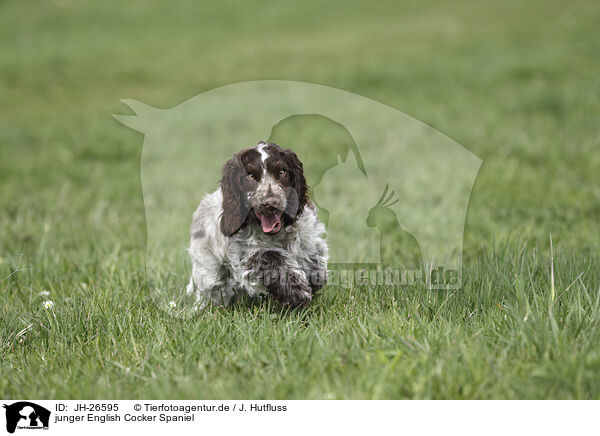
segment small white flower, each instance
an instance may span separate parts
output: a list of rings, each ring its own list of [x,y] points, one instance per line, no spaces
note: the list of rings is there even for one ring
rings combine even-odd
[[[46,309],[50,309],[54,307],[54,302],[50,300],[48,300],[44,302],[44,306]]]
[[[175,301],[171,301],[170,300],[169,305],[171,308],[175,308],[177,305]]]
[[[42,291],[38,294],[41,296],[49,296],[50,294],[50,292],[46,290]]]

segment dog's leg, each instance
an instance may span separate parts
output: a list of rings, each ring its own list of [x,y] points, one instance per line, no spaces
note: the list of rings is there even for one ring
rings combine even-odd
[[[324,287],[327,283],[328,274],[327,273],[327,262],[321,258],[308,258],[302,260],[302,267],[306,275],[308,281],[313,293],[317,292]]]
[[[314,235],[310,238],[303,239],[303,247],[298,258],[298,262],[305,273],[313,293],[319,290],[325,286],[327,282],[327,269],[328,249],[326,241],[323,237]],[[318,226],[323,226],[320,222]]]
[[[203,309],[209,305],[229,306],[234,295],[233,289],[229,286],[229,282],[227,278],[227,271],[222,270],[222,265],[215,259],[210,256],[205,256],[200,263],[194,259],[192,274],[187,289],[188,294],[195,293],[199,309]]]
[[[305,273],[297,262],[284,251],[276,249],[262,249],[251,255],[245,266],[249,283],[245,285],[267,291],[276,301],[295,307],[307,304],[311,299],[311,287],[308,281]]]

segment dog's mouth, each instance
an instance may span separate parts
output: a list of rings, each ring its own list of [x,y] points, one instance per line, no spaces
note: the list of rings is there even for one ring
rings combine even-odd
[[[260,221],[261,227],[263,232],[267,234],[276,234],[282,229],[281,213],[269,214],[262,214],[256,211],[255,210],[255,214]]]

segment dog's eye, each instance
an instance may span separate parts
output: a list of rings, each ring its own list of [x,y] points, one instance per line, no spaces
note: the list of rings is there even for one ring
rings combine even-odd
[[[257,177],[252,173],[250,173],[249,172],[248,177],[253,180],[257,180]]]
[[[286,176],[287,172],[285,169],[281,169],[279,172],[279,177],[282,178]]]

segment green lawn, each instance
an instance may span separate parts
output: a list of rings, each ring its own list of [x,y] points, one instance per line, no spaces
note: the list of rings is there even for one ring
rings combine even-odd
[[[160,2],[76,2],[68,0],[12,2],[0,2],[0,398],[329,398],[600,398],[600,182],[600,9],[595,1],[374,2],[348,1],[325,7],[323,2],[183,2],[173,5]],[[213,308],[188,321],[173,317],[153,305],[145,275],[146,224],[139,170],[143,136],[120,125],[110,114],[129,111],[118,100],[132,98],[166,109],[204,91],[230,83],[263,79],[286,79],[323,84],[375,99],[417,118],[465,146],[483,160],[468,208],[463,255],[463,287],[455,291],[430,291],[418,287],[327,289],[304,312],[287,312],[269,304],[241,304],[229,309]],[[553,276],[550,252],[550,232],[554,249]]]

